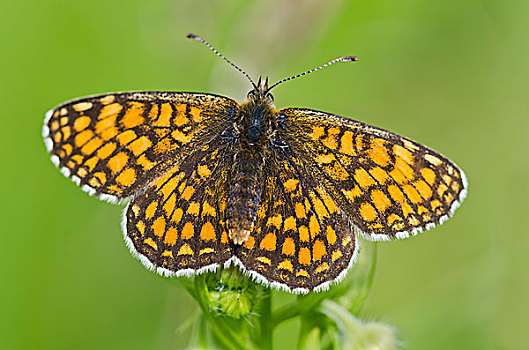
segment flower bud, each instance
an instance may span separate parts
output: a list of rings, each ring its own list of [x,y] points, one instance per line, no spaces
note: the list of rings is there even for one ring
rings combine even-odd
[[[255,307],[258,303],[263,288],[252,281],[249,277],[244,275],[237,267],[233,266],[225,269],[223,268],[216,272],[209,275],[207,279],[207,284],[209,292],[209,300],[211,310],[218,315],[228,316],[236,319],[240,319],[245,317],[254,312]]]

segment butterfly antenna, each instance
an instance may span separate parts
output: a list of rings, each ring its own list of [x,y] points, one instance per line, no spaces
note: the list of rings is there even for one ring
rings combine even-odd
[[[284,82],[309,74],[327,67],[335,63],[340,62],[353,62],[358,60],[359,59],[355,56],[345,56],[333,60],[329,62],[320,66],[304,72],[287,78],[281,80],[277,82],[267,89],[269,91],[276,86]]]
[[[197,35],[191,33],[187,33],[185,37],[196,40],[202,43],[206,46],[217,55],[228,63],[233,67],[243,74],[251,83],[255,90],[257,88],[256,84],[253,81],[250,76],[239,67],[233,63],[224,56],[203,38]]]

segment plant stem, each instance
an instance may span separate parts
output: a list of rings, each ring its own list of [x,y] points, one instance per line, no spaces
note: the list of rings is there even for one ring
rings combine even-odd
[[[347,349],[362,349],[366,348],[362,345],[363,338],[360,333],[362,329],[362,324],[346,309],[334,301],[328,300],[324,300],[319,307],[319,311],[333,320],[340,331],[343,338],[342,348]]]
[[[301,324],[298,338],[297,349],[302,350],[319,350],[323,348],[320,341],[321,331],[320,327],[316,326],[313,321],[314,320],[309,320],[310,316],[307,314],[300,317]]]
[[[374,280],[374,276],[376,268],[377,254],[378,243],[370,243],[370,264],[366,276],[362,281],[361,287],[359,286],[357,294],[352,303],[348,309],[352,314],[358,314],[363,306],[365,301],[368,296]]]
[[[261,349],[266,350],[273,350],[273,327],[271,313],[272,297],[272,293],[270,289],[266,289],[262,296],[260,316],[260,341],[259,345]]]
[[[306,349],[308,336],[311,329],[311,328],[308,321],[306,317],[306,315],[300,315],[300,327],[298,337],[297,345],[297,349],[301,350],[301,349]]]
[[[309,311],[314,309],[321,301],[325,299],[327,293],[322,293],[314,294],[314,293],[307,296],[299,296],[296,301],[282,307],[272,314],[272,321],[273,327],[277,326],[281,323],[289,319],[296,317]]]

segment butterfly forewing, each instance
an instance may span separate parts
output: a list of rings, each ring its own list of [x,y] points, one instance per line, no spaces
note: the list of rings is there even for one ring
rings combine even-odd
[[[128,197],[138,191],[150,181],[159,176],[172,164],[177,163],[187,149],[194,149],[194,141],[204,133],[206,129],[226,122],[225,118],[238,109],[238,103],[233,100],[215,95],[171,92],[129,92],[101,95],[75,100],[62,105],[48,112],[43,131],[46,144],[54,162],[66,176],[70,177],[88,192],[113,201]]]
[[[295,148],[303,149],[306,163],[340,206],[367,238],[375,240],[386,240],[394,238],[404,238],[440,223],[453,213],[466,194],[466,179],[464,173],[452,162],[438,153],[416,142],[396,134],[345,118],[322,112],[304,109],[289,108],[278,111],[278,115],[284,120],[285,135],[298,133],[304,136],[291,141]]]

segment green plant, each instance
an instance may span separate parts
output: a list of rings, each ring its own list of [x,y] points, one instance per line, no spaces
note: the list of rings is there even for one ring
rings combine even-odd
[[[200,310],[181,328],[194,327],[190,348],[261,349],[273,349],[273,331],[286,321],[295,318],[299,319],[298,349],[393,349],[397,347],[398,341],[393,326],[378,322],[364,322],[357,318],[368,296],[373,281],[376,259],[376,243],[365,242],[359,260],[343,282],[332,286],[326,292],[298,295],[291,303],[272,309],[274,293],[279,293],[254,282],[234,266],[189,278],[175,278],[170,280],[184,288],[198,303]]]

